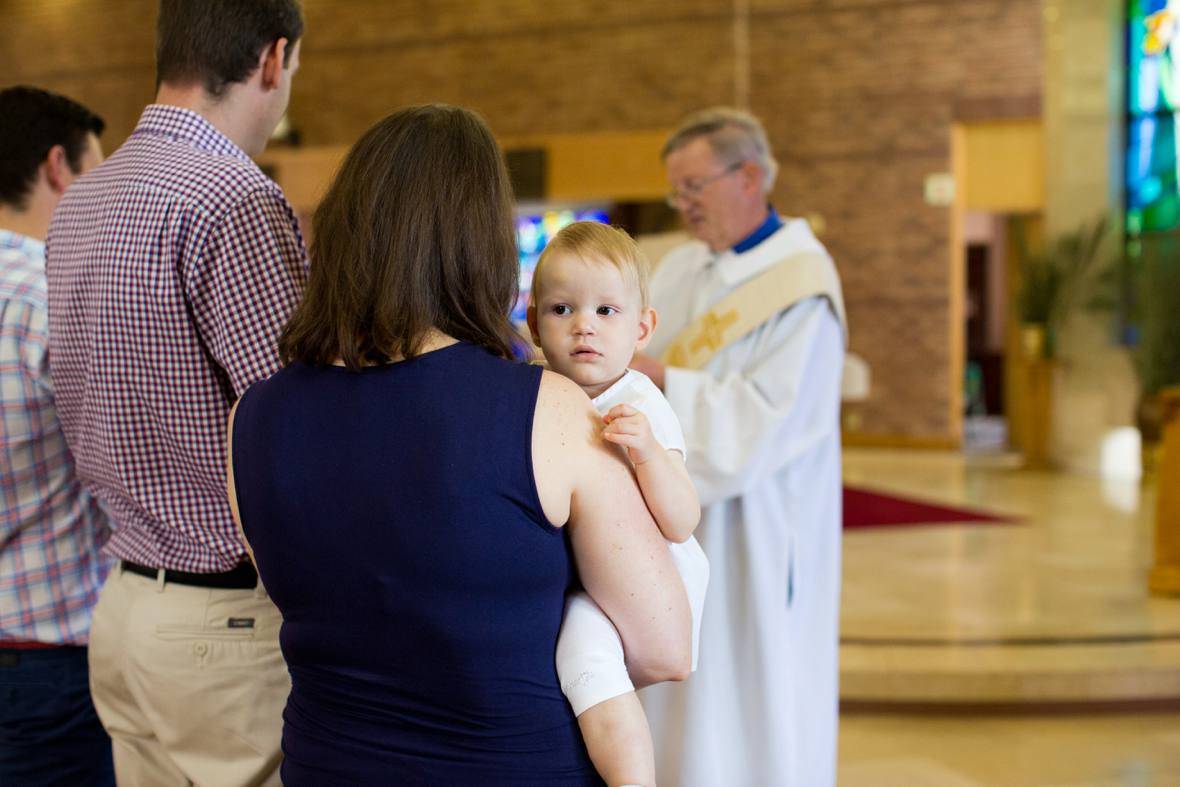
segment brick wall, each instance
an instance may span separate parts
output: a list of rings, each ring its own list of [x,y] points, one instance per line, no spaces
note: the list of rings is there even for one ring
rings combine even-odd
[[[669,128],[693,108],[732,101],[739,74],[749,78],[751,108],[764,118],[783,167],[774,201],[785,214],[819,214],[845,283],[854,350],[869,360],[874,390],[862,409],[864,431],[921,438],[939,438],[949,434],[949,211],[925,205],[921,192],[925,174],[950,170],[950,125],[966,106],[990,108],[993,117],[1037,107],[1042,80],[1041,4],[1035,0],[749,0],[748,61],[735,55],[734,3],[703,0],[632,0],[597,4],[540,0],[434,0],[305,0],[307,34],[290,115],[307,144],[345,144],[392,108],[408,103],[443,100],[479,109],[499,135]],[[0,7],[0,27],[18,34],[0,37],[0,83],[31,82],[78,97],[108,117],[108,148],[128,133],[153,89],[152,43],[155,3],[148,0],[80,0],[66,4],[11,0]]]

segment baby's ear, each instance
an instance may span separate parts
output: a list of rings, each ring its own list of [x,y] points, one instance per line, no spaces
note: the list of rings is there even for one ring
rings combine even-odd
[[[657,313],[655,309],[649,307],[641,310],[640,323],[640,330],[638,339],[636,343],[636,349],[643,349],[649,342],[655,330],[657,322]]]
[[[539,335],[537,327],[537,313],[535,304],[531,299],[526,311],[526,323],[530,332],[532,341],[535,346],[540,346]]]

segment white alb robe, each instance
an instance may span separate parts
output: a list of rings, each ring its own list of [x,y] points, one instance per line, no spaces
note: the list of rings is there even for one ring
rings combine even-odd
[[[720,352],[700,371],[668,367],[664,392],[681,422],[687,445],[687,465],[702,500],[702,521],[696,533],[712,568],[703,619],[698,670],[685,683],[656,685],[640,693],[653,731],[659,783],[671,787],[829,787],[835,784],[841,524],[840,382],[845,342],[841,327],[824,298],[811,298],[795,304]],[[660,322],[648,352],[659,356],[683,328],[740,285],[797,251],[825,251],[804,221],[792,220],[747,253],[713,253],[696,241],[669,252],[653,276],[651,294]]]

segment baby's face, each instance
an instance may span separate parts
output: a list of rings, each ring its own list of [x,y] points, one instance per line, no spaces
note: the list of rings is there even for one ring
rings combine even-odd
[[[540,291],[535,293],[529,312],[529,325],[536,343],[542,348],[550,368],[576,381],[591,398],[605,391],[624,374],[636,350],[647,344],[654,326],[654,312],[641,306],[639,290],[617,267],[607,261],[585,260],[578,256],[563,254],[546,261]]]

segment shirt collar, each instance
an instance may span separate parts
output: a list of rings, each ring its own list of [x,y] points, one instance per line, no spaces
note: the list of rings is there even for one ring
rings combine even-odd
[[[0,250],[14,250],[22,254],[31,260],[43,265],[45,257],[45,242],[24,235],[6,230],[0,228]]]
[[[775,265],[791,254],[803,252],[827,253],[815,237],[805,220],[794,218],[781,223],[780,227],[755,247],[744,253],[738,254],[731,250],[724,251],[716,258],[720,279],[729,287],[743,283]]]
[[[144,109],[133,135],[142,134],[164,136],[188,143],[199,149],[212,153],[232,156],[249,161],[250,157],[199,113],[182,107],[162,104],[151,104]]]
[[[754,248],[783,226],[783,223],[773,206],[768,206],[768,217],[755,231],[732,247],[735,254],[741,254]]]

